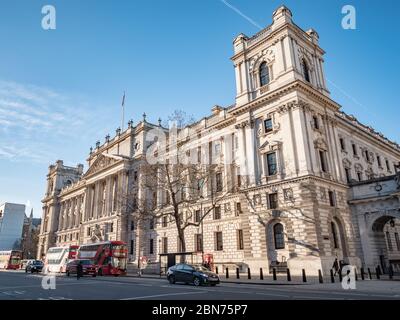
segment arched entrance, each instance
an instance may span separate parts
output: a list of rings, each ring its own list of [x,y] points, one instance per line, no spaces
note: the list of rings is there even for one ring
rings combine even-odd
[[[395,215],[392,215],[386,215],[378,217],[372,224],[370,231],[370,249],[374,259],[374,264],[376,268],[378,265],[383,273],[388,273],[390,265],[394,271],[398,271],[400,267],[400,240],[399,236],[400,232],[400,223],[399,214]]]
[[[267,251],[268,258],[270,270],[271,273],[274,267],[278,272],[286,272],[287,264],[287,260],[289,256],[287,237],[285,226],[285,224],[279,220],[273,220],[267,224],[266,229]]]
[[[342,222],[336,217],[334,217],[331,221],[330,225],[331,237],[331,243],[334,255],[338,260],[338,261],[342,261],[346,263],[349,263],[348,258],[348,252],[346,239],[345,235],[345,231]]]

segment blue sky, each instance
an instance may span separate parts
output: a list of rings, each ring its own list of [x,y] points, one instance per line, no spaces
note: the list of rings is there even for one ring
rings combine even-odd
[[[152,122],[160,117],[164,119],[176,109],[182,109],[198,118],[205,116],[215,104],[230,105],[235,101],[235,83],[232,62],[232,41],[236,35],[242,32],[250,36],[260,30],[219,0],[124,1],[120,0],[106,1],[49,0],[39,1],[3,0],[0,4],[0,37],[1,41],[0,62],[0,202],[8,201],[28,204],[34,208],[36,216],[41,216],[41,199],[44,194],[48,165],[61,158],[68,165],[85,163],[89,148],[108,133],[112,135],[120,124],[120,106],[122,94],[126,89],[126,119],[132,118],[136,123],[145,111]],[[266,26],[271,23],[273,9],[284,3],[292,10],[295,23],[304,29],[313,28],[318,31],[322,48],[326,50],[325,69],[332,98],[343,106],[343,110],[358,117],[363,122],[373,126],[390,138],[400,143],[398,100],[398,76],[400,69],[397,55],[399,51],[398,16],[400,5],[398,1],[326,1],[302,0],[292,1],[226,0],[259,25]],[[41,8],[47,4],[54,5],[57,11],[57,30],[45,31],[41,28]],[[352,4],[357,9],[357,30],[345,30],[341,28],[342,6]]]

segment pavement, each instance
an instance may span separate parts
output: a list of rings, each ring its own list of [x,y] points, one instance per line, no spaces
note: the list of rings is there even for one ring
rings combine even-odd
[[[355,290],[344,290],[339,283],[324,283],[290,284],[280,285],[264,280],[264,286],[245,282],[241,283],[224,282],[215,287],[196,287],[192,285],[176,284],[172,285],[164,278],[146,276],[142,277],[85,277],[78,280],[74,277],[68,277],[61,275],[55,277],[55,289],[43,289],[42,283],[46,278],[40,274],[29,274],[19,271],[0,271],[0,300],[194,300],[198,301],[203,300],[290,300],[294,299],[299,300],[400,300],[400,281],[383,281],[373,280],[357,281]]]

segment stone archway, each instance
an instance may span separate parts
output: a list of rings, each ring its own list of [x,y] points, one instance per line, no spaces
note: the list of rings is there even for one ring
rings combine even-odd
[[[371,248],[375,254],[376,258],[375,259],[375,264],[380,267],[384,274],[388,272],[388,268],[390,264],[389,254],[389,250],[391,251],[394,249],[389,249],[388,244],[388,239],[385,233],[385,228],[388,224],[393,223],[397,220],[395,215],[388,215],[379,217],[375,220],[371,227],[372,230],[371,235]]]
[[[332,250],[335,256],[339,261],[343,261],[347,263],[349,262],[348,259],[349,253],[348,255],[348,250],[346,238],[345,231],[342,221],[337,217],[333,217],[330,224],[331,237],[331,241],[333,250]]]
[[[285,223],[278,219],[274,219],[268,223],[266,227],[267,254],[269,263],[270,271],[272,268],[276,268],[278,272],[286,272],[287,262],[289,255],[287,235],[286,227]]]
[[[400,210],[389,210],[385,211],[377,212],[370,214],[366,218],[365,229],[360,229],[362,247],[364,255],[364,261],[365,267],[375,270],[375,268],[379,266],[384,273],[388,271],[389,264],[388,245],[387,238],[384,231],[385,227],[392,221],[400,221]]]

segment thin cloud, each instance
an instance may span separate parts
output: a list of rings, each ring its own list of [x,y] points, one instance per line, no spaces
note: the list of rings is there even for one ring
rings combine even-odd
[[[264,29],[256,22],[248,16],[246,15],[240,10],[226,1],[227,0],[220,0],[222,3],[232,10],[245,19],[260,30]]]

